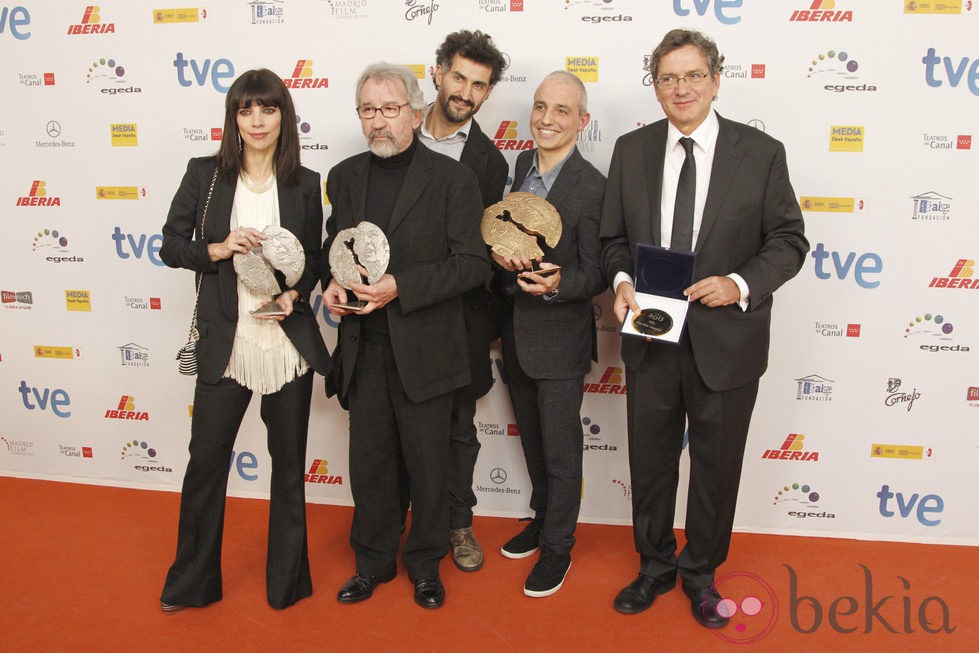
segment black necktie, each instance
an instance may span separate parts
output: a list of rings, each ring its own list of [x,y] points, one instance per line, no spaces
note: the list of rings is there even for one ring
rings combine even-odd
[[[696,166],[693,152],[694,140],[688,137],[683,137],[678,140],[684,147],[686,155],[680,173],[678,181],[674,209],[671,242],[671,249],[679,249],[691,252],[693,248],[692,241],[696,183]]]

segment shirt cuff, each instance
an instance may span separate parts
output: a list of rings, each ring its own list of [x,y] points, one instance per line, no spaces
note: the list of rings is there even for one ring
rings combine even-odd
[[[619,284],[623,282],[627,282],[634,286],[634,282],[630,275],[624,272],[620,272],[615,275],[613,282],[613,292],[616,292]]]
[[[744,279],[736,273],[732,273],[726,276],[735,282],[740,292],[740,297],[738,304],[743,312],[747,312],[749,305],[749,289]]]

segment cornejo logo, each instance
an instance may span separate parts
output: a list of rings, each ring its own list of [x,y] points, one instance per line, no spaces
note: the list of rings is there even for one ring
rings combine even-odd
[[[407,21],[413,21],[420,18],[426,19],[428,25],[431,25],[434,14],[440,9],[440,5],[434,0],[405,0],[405,4],[406,8],[404,16]]]

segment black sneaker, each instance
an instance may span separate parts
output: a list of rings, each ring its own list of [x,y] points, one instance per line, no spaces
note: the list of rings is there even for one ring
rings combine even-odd
[[[542,521],[535,516],[527,525],[522,532],[512,538],[500,548],[503,556],[512,559],[521,559],[530,556],[539,550],[540,546],[539,541]]]
[[[524,592],[526,596],[538,598],[548,596],[558,591],[562,585],[571,565],[571,558],[569,554],[559,555],[544,551],[528,577],[524,587]]]

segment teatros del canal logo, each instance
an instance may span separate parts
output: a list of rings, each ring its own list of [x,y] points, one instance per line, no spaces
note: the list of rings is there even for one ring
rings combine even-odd
[[[221,142],[223,133],[223,127],[199,128],[192,128],[184,127],[181,132],[184,139],[189,141],[202,142]]]
[[[861,324],[833,322],[832,323],[819,321],[815,322],[814,333],[824,337],[844,337],[853,338],[860,337],[861,333]]]
[[[149,416],[147,412],[139,411],[135,409],[135,397],[132,396],[122,395],[116,408],[106,410],[104,416],[107,419],[113,419],[135,421],[149,421]]]
[[[329,82],[327,77],[315,77],[313,70],[313,60],[309,59],[298,59],[290,77],[283,80],[286,87],[293,89],[311,89],[328,88]]]
[[[478,10],[490,13],[521,12],[524,10],[524,0],[476,0],[476,5]]]
[[[250,8],[251,18],[251,24],[279,24],[284,22],[285,18],[285,4],[283,0],[250,0],[248,4]]]
[[[782,444],[778,449],[766,449],[761,456],[762,459],[775,460],[786,460],[808,462],[818,462],[819,458],[819,452],[805,450],[804,445],[805,435],[794,433],[788,435]]]
[[[314,484],[343,485],[343,477],[340,475],[333,475],[329,473],[328,466],[328,460],[324,459],[315,459],[310,466],[308,471],[305,475],[305,483]]]
[[[975,260],[962,258],[957,260],[946,277],[934,277],[928,285],[929,288],[947,288],[970,289],[979,289],[979,278],[975,278],[974,274]]]
[[[901,378],[892,377],[887,380],[884,399],[884,405],[890,407],[898,406],[905,407],[907,412],[910,412],[914,402],[922,396],[915,386],[910,389],[902,388],[903,382]]]
[[[837,8],[835,0],[815,0],[805,9],[795,9],[788,20],[791,22],[833,22],[837,23],[842,22],[853,22],[853,11]]]
[[[162,306],[161,299],[160,297],[151,297],[147,298],[136,296],[132,296],[124,295],[123,299],[125,307],[135,310],[161,310]]]
[[[93,458],[93,448],[90,446],[80,446],[82,447],[58,444],[58,452],[66,457],[89,458]]]
[[[924,147],[934,150],[971,150],[972,139],[972,135],[968,134],[960,134],[956,135],[923,133],[923,138],[922,143]]]
[[[811,374],[801,378],[795,379],[797,386],[797,391],[796,400],[827,402],[832,401],[833,397],[833,385],[834,381],[816,374]]]
[[[945,222],[949,220],[952,207],[952,198],[945,196],[933,191],[931,191],[912,197],[913,205],[912,220],[928,221],[935,222]]]
[[[115,24],[110,22],[104,24],[101,19],[99,6],[86,6],[80,23],[69,25],[67,32],[68,35],[81,35],[86,34],[91,35],[115,33]]]
[[[518,122],[514,120],[503,120],[493,138],[494,145],[500,150],[520,150],[531,149],[535,146],[533,139],[518,139]]]
[[[27,87],[40,87],[55,86],[56,82],[55,73],[51,72],[40,73],[42,74],[32,73],[18,73],[18,83]]]
[[[17,197],[16,206],[61,206],[61,197],[49,195],[45,180],[33,180],[27,196]]]

